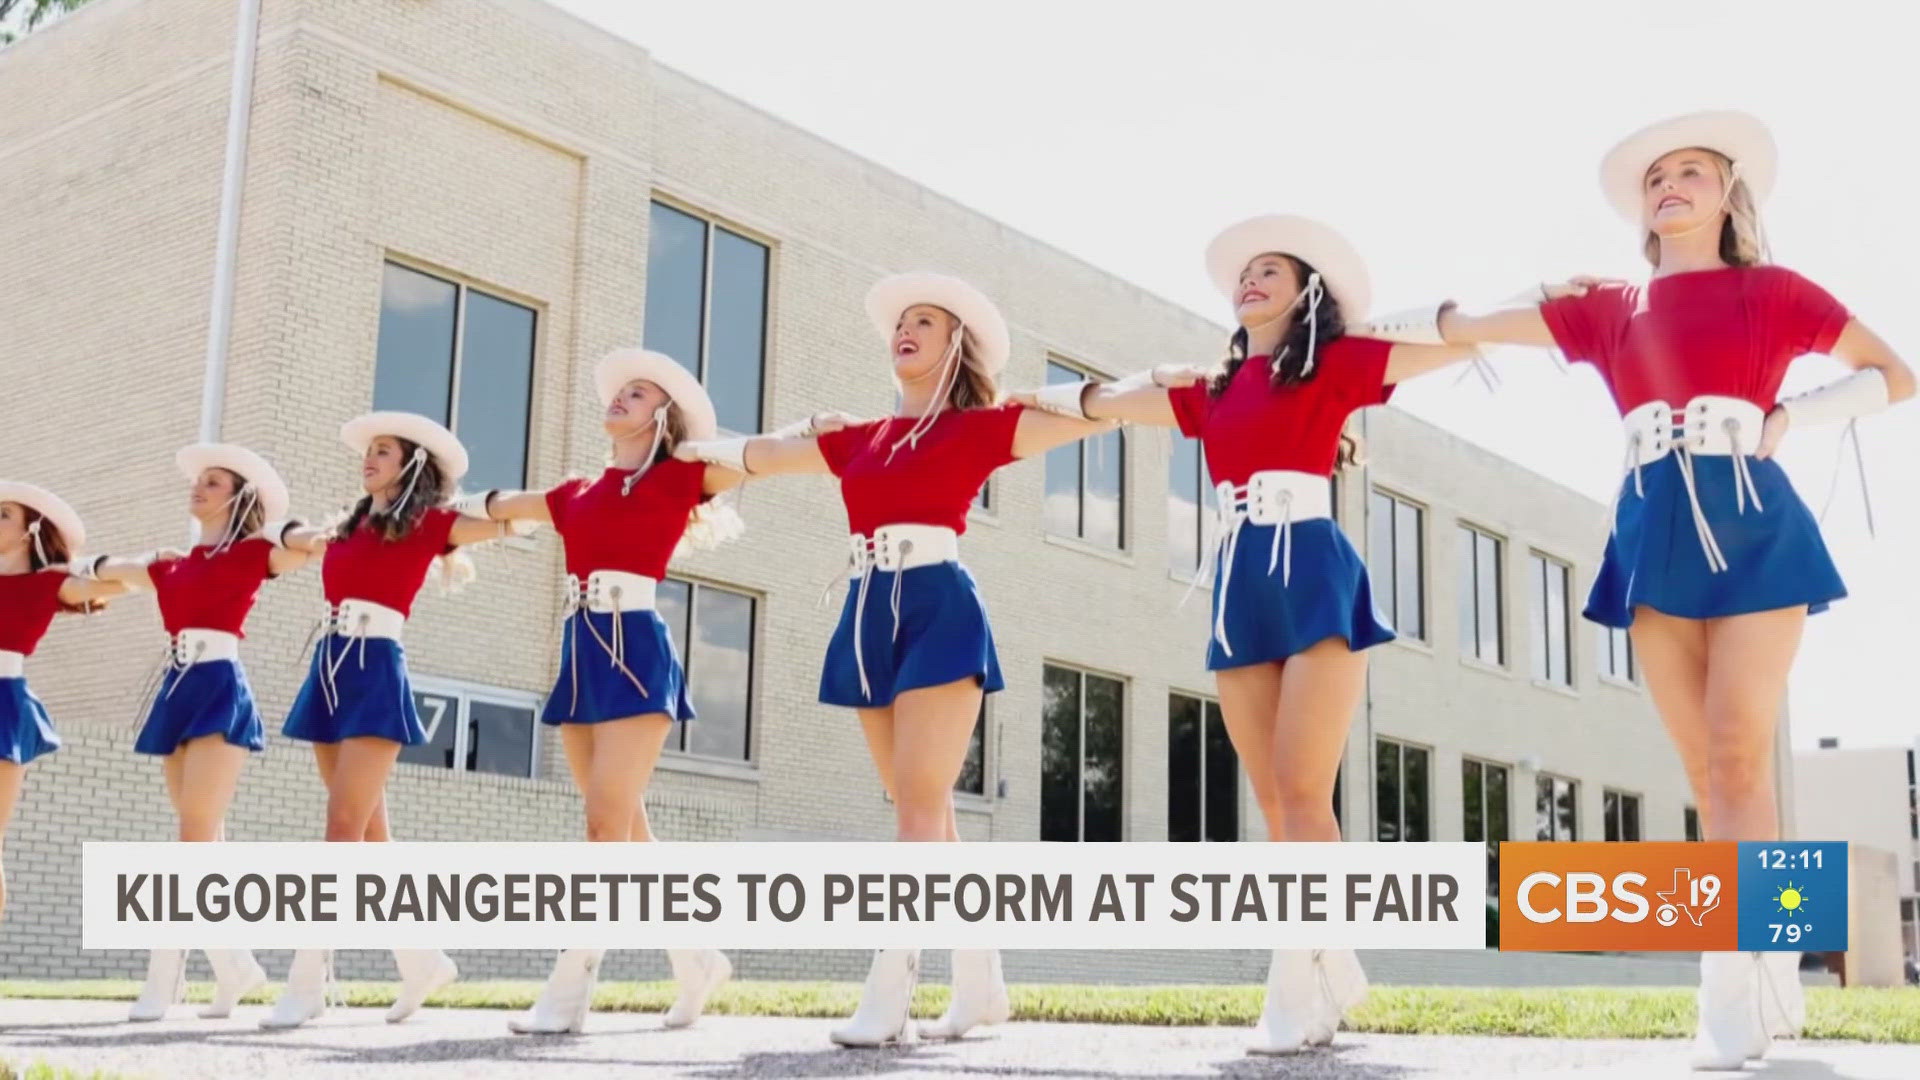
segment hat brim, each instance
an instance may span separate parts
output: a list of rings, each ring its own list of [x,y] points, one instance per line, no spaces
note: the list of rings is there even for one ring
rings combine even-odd
[[[1267,253],[1287,254],[1305,262],[1320,274],[1324,288],[1334,297],[1348,326],[1365,321],[1371,305],[1371,290],[1368,269],[1355,248],[1333,228],[1312,219],[1293,215],[1265,215],[1239,222],[1221,231],[1206,248],[1206,269],[1217,290],[1232,304],[1238,292],[1240,276],[1252,260]]]
[[[290,496],[287,486],[274,468],[259,454],[238,445],[202,443],[186,446],[177,452],[175,462],[180,472],[189,480],[196,480],[206,468],[222,468],[239,476],[256,491],[265,519],[271,521],[285,518],[290,508]]]
[[[1621,217],[1635,225],[1645,224],[1642,191],[1647,170],[1662,157],[1674,151],[1698,147],[1718,153],[1733,161],[1757,204],[1765,201],[1772,191],[1777,173],[1778,153],[1771,133],[1757,117],[1739,111],[1707,111],[1666,119],[1628,135],[1605,154],[1600,165],[1601,186],[1609,203]]]
[[[980,349],[979,360],[989,374],[996,377],[1005,369],[1011,353],[1009,328],[997,306],[980,291],[962,280],[946,275],[928,272],[910,272],[890,276],[875,284],[867,295],[865,305],[870,320],[883,341],[891,340],[901,315],[916,304],[936,306],[954,315],[973,336]]]
[[[384,411],[362,415],[343,424],[340,434],[343,442],[362,456],[376,437],[389,436],[404,439],[425,449],[438,463],[449,480],[457,481],[466,474],[469,466],[469,455],[462,443],[444,426],[424,416],[408,412]]]
[[[670,356],[656,351],[640,349],[620,349],[605,355],[594,366],[593,377],[596,393],[603,409],[613,401],[623,387],[634,380],[645,380],[659,387],[680,411],[689,440],[705,440],[714,438],[718,430],[715,409],[708,394],[693,372]]]
[[[0,502],[13,502],[33,509],[55,528],[71,553],[77,553],[83,546],[86,538],[84,524],[75,510],[66,502],[46,489],[31,484],[19,482],[0,482]]]

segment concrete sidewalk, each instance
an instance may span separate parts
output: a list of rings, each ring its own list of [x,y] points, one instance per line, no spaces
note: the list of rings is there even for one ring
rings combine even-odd
[[[827,1043],[828,1020],[708,1017],[692,1030],[665,1032],[656,1017],[625,1013],[595,1015],[586,1036],[529,1038],[508,1034],[505,1011],[426,1009],[403,1025],[386,1025],[379,1009],[337,1009],[300,1030],[268,1033],[257,1028],[262,1006],[243,1007],[230,1021],[200,1021],[182,1006],[179,1019],[149,1024],[127,1024],[125,1002],[0,1000],[0,1059],[16,1065],[38,1062],[145,1077],[346,1078],[520,1078],[570,1080],[609,1076],[760,1077],[898,1076],[1141,1077],[1205,1078],[1270,1076],[1380,1080],[1509,1076],[1636,1080],[1700,1076],[1753,1076],[1781,1080],[1913,1080],[1920,1075],[1920,1046],[1785,1042],[1763,1067],[1740,1073],[1689,1073],[1682,1041],[1559,1041],[1514,1038],[1341,1035],[1334,1048],[1284,1059],[1247,1058],[1237,1029],[1022,1023],[988,1029],[958,1044],[928,1043],[884,1050],[844,1051]]]

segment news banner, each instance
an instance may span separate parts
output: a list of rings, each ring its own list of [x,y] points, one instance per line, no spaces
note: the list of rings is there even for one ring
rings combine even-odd
[[[1180,949],[1323,947],[1370,949],[1485,949],[1488,849],[1475,842],[1295,844],[908,844],[853,842],[593,844],[588,843],[86,843],[83,852],[83,948],[544,948],[578,947]],[[1848,947],[1846,843],[1505,843],[1498,844],[1499,943],[1504,950],[1826,951]]]

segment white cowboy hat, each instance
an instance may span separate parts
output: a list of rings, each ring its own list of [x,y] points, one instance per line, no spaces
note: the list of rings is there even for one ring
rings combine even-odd
[[[1670,118],[1643,128],[1617,143],[1603,158],[1599,173],[1604,194],[1618,214],[1636,226],[1644,223],[1642,190],[1647,171],[1660,157],[1677,150],[1699,147],[1717,152],[1733,162],[1756,202],[1764,202],[1774,186],[1777,170],[1777,148],[1767,127],[1752,115],[1737,111],[1706,111]]]
[[[272,465],[255,452],[234,444],[199,443],[184,447],[176,453],[175,462],[181,474],[190,480],[196,480],[205,469],[217,467],[234,473],[254,488],[266,521],[285,519],[290,507],[290,496],[287,486]]]
[[[34,485],[20,482],[0,482],[0,502],[13,502],[33,509],[55,528],[71,553],[79,551],[85,542],[85,530],[81,519],[68,503],[49,491]]]
[[[1217,289],[1232,303],[1238,292],[1240,275],[1252,260],[1267,253],[1287,254],[1305,262],[1320,274],[1324,288],[1337,302],[1348,326],[1358,326],[1367,316],[1371,300],[1370,280],[1365,264],[1353,246],[1333,228],[1314,220],[1294,215],[1262,215],[1234,224],[1218,234],[1206,248],[1206,268]]]
[[[387,436],[403,439],[423,448],[437,460],[448,479],[456,481],[466,474],[469,464],[468,454],[462,443],[444,426],[424,416],[408,412],[385,411],[369,413],[355,418],[343,424],[340,432],[343,442],[362,456],[376,437]]]
[[[866,312],[883,340],[891,340],[903,311],[916,305],[925,304],[942,308],[959,319],[966,329],[971,331],[982,352],[978,358],[989,375],[997,376],[1004,370],[1011,353],[1010,336],[1007,324],[996,305],[975,287],[959,279],[938,273],[920,271],[892,275],[875,284],[865,299]]]
[[[593,370],[594,385],[602,407],[606,407],[627,384],[635,380],[646,380],[658,386],[681,411],[689,440],[707,440],[715,437],[718,429],[715,411],[709,396],[695,375],[683,365],[664,353],[636,348],[623,348],[611,352],[598,359]]]

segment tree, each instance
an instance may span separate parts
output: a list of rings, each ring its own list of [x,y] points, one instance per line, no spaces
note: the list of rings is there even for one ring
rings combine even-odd
[[[4,46],[85,4],[89,0],[0,0],[0,46]]]

